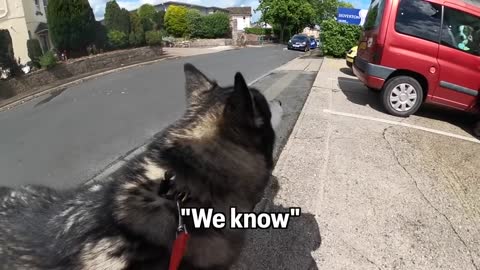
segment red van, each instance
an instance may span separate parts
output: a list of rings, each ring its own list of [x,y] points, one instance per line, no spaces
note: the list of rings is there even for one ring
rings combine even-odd
[[[392,115],[405,117],[415,113],[423,102],[434,103],[469,112],[479,112],[480,68],[480,0],[373,0],[369,9],[355,59],[353,69],[356,76],[370,89],[382,91],[382,102],[386,110]]]

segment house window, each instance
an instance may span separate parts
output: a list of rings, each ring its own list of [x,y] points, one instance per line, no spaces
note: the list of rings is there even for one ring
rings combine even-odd
[[[43,4],[45,12],[46,15],[47,10],[48,0],[43,0]]]
[[[39,0],[33,0],[35,1],[35,4],[38,8],[39,6]]]

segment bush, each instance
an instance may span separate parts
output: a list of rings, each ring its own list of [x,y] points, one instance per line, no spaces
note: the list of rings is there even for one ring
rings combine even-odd
[[[171,5],[168,8],[165,15],[164,22],[166,29],[168,33],[176,37],[182,37],[186,34],[187,26],[187,22],[186,18],[187,12],[187,8],[180,6]]]
[[[125,48],[128,44],[128,39],[127,34],[126,34],[123,32],[113,30],[115,31],[110,31],[108,34],[108,42],[110,47],[114,49],[118,49]]]
[[[330,19],[324,21],[321,26],[322,31],[321,32],[322,47],[324,55],[328,55],[336,57],[345,57],[347,51],[357,44],[359,40],[361,32],[361,27],[354,25],[339,23],[335,19]]]
[[[46,68],[49,69],[53,67],[57,64],[57,59],[55,55],[52,51],[49,51],[40,57],[39,61],[42,68]]]
[[[38,69],[40,66],[39,59],[43,54],[40,44],[40,42],[36,39],[28,39],[27,42],[28,55],[31,60],[33,66],[37,67]]]
[[[147,33],[146,31],[145,37],[147,45],[152,46],[158,46],[162,44],[162,36],[160,31],[148,31]]]
[[[272,33],[272,29],[268,29],[257,27],[253,27],[255,28],[245,28],[245,33],[247,34],[264,35],[271,35]]]

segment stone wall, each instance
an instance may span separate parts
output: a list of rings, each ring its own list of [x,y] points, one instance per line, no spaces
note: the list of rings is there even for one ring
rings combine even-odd
[[[0,100],[9,98],[27,92],[34,92],[47,86],[53,87],[69,81],[69,79],[77,79],[83,76],[91,75],[100,72],[132,64],[158,59],[164,56],[163,51],[161,47],[143,47],[132,49],[115,51],[77,59],[70,60],[64,63],[60,63],[53,68],[48,70],[43,69],[23,76],[14,78],[4,81],[0,81]]]
[[[190,47],[208,47],[225,46],[229,46],[233,45],[232,39],[195,39],[190,42]]]

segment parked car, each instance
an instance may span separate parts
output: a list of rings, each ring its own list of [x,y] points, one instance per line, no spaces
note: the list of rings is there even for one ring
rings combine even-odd
[[[311,36],[309,37],[310,45],[310,49],[316,49],[318,46],[317,39],[316,41],[315,37]]]
[[[358,46],[354,46],[347,52],[346,59],[346,63],[349,68],[351,68],[353,67],[353,63],[355,56],[356,58]]]
[[[310,50],[310,42],[308,36],[303,34],[297,34],[299,35],[295,35],[289,40],[288,45],[288,49],[291,50],[301,50],[306,52]]]
[[[440,0],[374,0],[370,6],[354,62],[353,71],[360,80],[370,88],[381,90],[383,106],[390,114],[403,117],[414,114],[424,102],[437,104],[469,112],[479,113],[480,65],[480,3],[469,0],[446,1]]]

